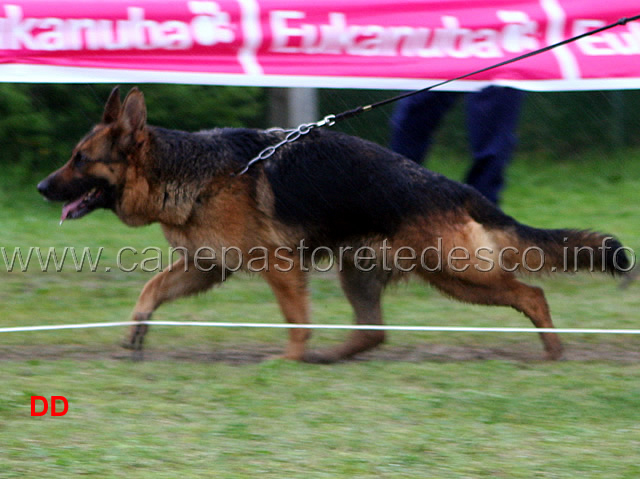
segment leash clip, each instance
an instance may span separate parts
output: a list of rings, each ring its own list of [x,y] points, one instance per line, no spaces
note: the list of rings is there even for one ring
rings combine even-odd
[[[333,126],[336,122],[336,116],[333,114],[331,114],[326,116],[321,120],[316,123],[315,122],[315,127]]]

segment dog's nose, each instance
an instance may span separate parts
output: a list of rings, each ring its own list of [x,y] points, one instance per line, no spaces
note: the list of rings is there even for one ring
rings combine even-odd
[[[48,179],[45,179],[38,183],[37,188],[38,191],[41,195],[46,196],[46,193],[49,188],[49,183]]]

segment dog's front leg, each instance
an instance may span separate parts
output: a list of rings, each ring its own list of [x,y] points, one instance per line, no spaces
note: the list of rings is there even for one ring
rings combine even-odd
[[[154,276],[143,288],[132,314],[132,321],[148,321],[154,312],[162,303],[204,291],[223,281],[224,277],[220,268],[216,266],[207,272],[200,266],[181,258],[174,263],[170,267]],[[134,351],[134,358],[140,359],[144,338],[149,326],[145,324],[131,326],[129,334],[123,346]]]
[[[282,312],[287,322],[297,324],[309,324],[309,297],[305,273],[298,268],[290,269],[274,268],[262,273],[273,291]],[[289,333],[289,341],[283,358],[294,360],[303,360],[307,341],[311,334],[310,329],[292,328]]]

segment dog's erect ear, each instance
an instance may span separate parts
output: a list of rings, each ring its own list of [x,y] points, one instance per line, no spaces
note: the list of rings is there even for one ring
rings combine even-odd
[[[102,119],[102,122],[106,124],[114,122],[118,119],[120,112],[121,106],[119,88],[117,85],[112,91],[106,103]]]
[[[133,133],[142,129],[146,125],[147,113],[143,93],[138,88],[134,87],[130,91],[124,101],[119,121],[127,132]]]

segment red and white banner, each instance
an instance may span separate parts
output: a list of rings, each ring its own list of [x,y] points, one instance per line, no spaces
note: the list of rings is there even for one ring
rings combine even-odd
[[[287,86],[414,89],[476,70],[640,13],[640,2],[633,0],[303,0],[186,0],[176,1],[130,0],[91,1],[69,0],[44,1],[19,0],[0,3],[0,82],[147,82]],[[475,90],[492,82],[536,91],[640,88],[640,22],[630,22],[563,47],[447,85],[450,90]]]

